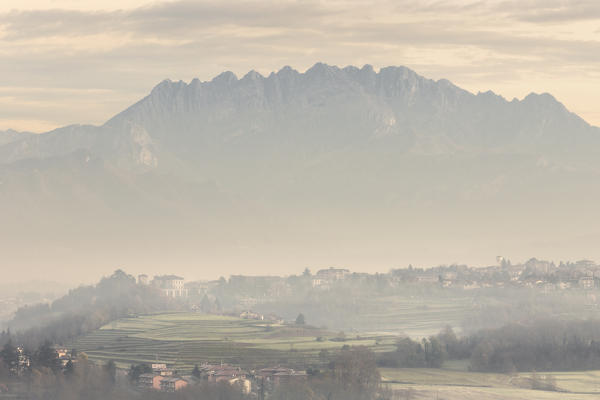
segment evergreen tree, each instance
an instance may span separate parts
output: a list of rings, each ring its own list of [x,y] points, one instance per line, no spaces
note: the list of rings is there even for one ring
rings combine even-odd
[[[54,371],[60,370],[60,361],[57,353],[49,341],[45,341],[38,349],[35,356],[35,361],[37,366],[49,368]]]
[[[210,300],[206,294],[205,294],[201,301],[201,303],[200,307],[203,312],[210,312],[212,309],[212,304]]]
[[[138,371],[139,371],[134,364],[131,364],[127,376],[128,374],[128,377],[131,382],[135,382],[138,380],[139,376],[140,375]]]
[[[192,372],[192,376],[197,377],[195,378],[200,378],[201,374],[198,365],[196,364]]]
[[[440,368],[445,360],[446,356],[446,353],[442,345],[438,339],[432,336],[429,340],[429,347],[428,345],[429,350],[427,363],[429,367],[434,368]]]
[[[304,315],[301,313],[297,316],[295,323],[297,325],[305,325],[306,322],[305,319]]]
[[[109,360],[103,367],[104,370],[107,375],[108,378],[110,383],[114,385],[116,382],[116,370],[117,370],[115,362],[113,360]]]
[[[140,364],[136,365],[132,364],[128,373],[128,376],[131,382],[137,382],[137,379],[138,381],[140,375],[147,373],[152,373],[152,367],[146,364]]]

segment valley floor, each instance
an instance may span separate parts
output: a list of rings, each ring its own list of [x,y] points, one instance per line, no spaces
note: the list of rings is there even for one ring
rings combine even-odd
[[[119,319],[79,339],[71,346],[88,354],[91,360],[102,364],[112,359],[120,368],[128,368],[131,363],[164,362],[183,372],[189,372],[195,364],[224,362],[248,368],[283,365],[301,369],[309,365],[317,365],[324,362],[320,357],[320,351],[335,351],[345,345],[354,346],[366,346],[376,352],[393,350],[396,337],[376,334],[346,335],[316,328],[223,316],[188,313],[165,313]],[[471,400],[566,400],[591,400],[600,398],[600,371],[554,372],[541,372],[535,377],[542,382],[550,381],[554,383],[556,391],[531,390],[532,377],[530,373],[512,374],[480,373],[468,371],[468,361],[446,362],[443,369],[414,368],[410,369],[392,369],[384,368],[380,370],[384,383],[400,393],[400,399]]]
[[[526,387],[532,374],[523,373],[510,376],[501,374],[468,372],[454,369],[382,369],[381,373],[384,381],[393,389],[401,392],[401,399],[470,400],[530,400],[535,399],[546,400],[590,400],[600,398],[600,371],[554,372],[537,374],[542,377],[549,375],[553,377],[556,384],[556,391],[533,390]]]

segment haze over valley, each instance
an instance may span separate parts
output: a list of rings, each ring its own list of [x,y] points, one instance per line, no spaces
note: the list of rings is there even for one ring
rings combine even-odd
[[[2,0],[0,8],[0,400],[597,400],[600,396],[600,61],[600,2],[596,0],[237,0],[225,2],[216,0]]]
[[[74,125],[41,134],[0,132],[0,202],[4,255],[12,264],[9,280],[35,277],[59,266],[71,282],[92,281],[112,267],[123,266],[133,271],[159,272],[167,265],[192,278],[209,278],[251,270],[258,274],[287,274],[306,267],[343,266],[362,271],[385,271],[410,264],[427,266],[457,262],[478,265],[493,265],[496,254],[522,260],[537,256],[557,260],[599,258],[596,251],[599,189],[594,183],[600,172],[597,149],[600,142],[600,130],[572,113],[550,94],[531,94],[522,99],[507,100],[491,92],[472,94],[446,80],[432,81],[407,68],[339,67],[318,63],[303,73],[287,66],[264,77],[253,70],[240,78],[227,71],[209,81],[161,82],[147,96],[100,126]]]

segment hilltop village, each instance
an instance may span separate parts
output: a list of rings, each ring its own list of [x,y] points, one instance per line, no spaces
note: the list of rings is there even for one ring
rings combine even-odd
[[[266,276],[236,275],[209,281],[187,280],[181,276],[170,274],[151,277],[145,273],[136,276],[137,284],[157,289],[163,296],[186,302],[191,309],[204,312],[214,312],[235,311],[244,318],[269,318],[277,320],[283,319],[272,313],[258,313],[252,309],[263,303],[277,299],[290,299],[309,292],[316,296],[326,296],[344,288],[351,288],[361,293],[369,290],[375,286],[388,295],[428,291],[434,291],[467,295],[485,292],[495,288],[528,289],[547,294],[585,292],[588,304],[596,304],[596,292],[600,287],[600,266],[591,260],[558,263],[533,258],[523,263],[512,264],[508,259],[498,256],[496,265],[481,267],[462,265],[451,265],[426,268],[412,267],[392,269],[386,273],[374,274],[355,272],[342,268],[327,268],[316,270],[313,274],[308,268],[301,275],[281,276]],[[5,321],[12,317],[17,309],[33,304],[50,304],[57,296],[45,297],[30,290],[2,297],[0,293],[0,313]],[[288,319],[296,316],[289,314]]]
[[[216,288],[225,285],[238,289],[248,289],[268,297],[278,297],[292,294],[300,286],[318,291],[330,291],[347,284],[367,285],[375,280],[378,285],[393,288],[405,287],[407,285],[436,287],[468,291],[490,288],[510,287],[515,288],[537,288],[546,291],[580,290],[593,291],[600,288],[600,266],[589,260],[556,263],[533,258],[524,263],[514,264],[502,257],[497,257],[498,264],[486,267],[471,267],[464,265],[439,266],[425,269],[412,267],[391,270],[387,273],[378,273],[374,274],[353,272],[347,269],[333,267],[319,270],[313,274],[307,268],[301,276],[280,277],[276,276],[255,276],[233,275],[228,280],[222,279],[211,281],[186,281],[183,277],[172,275],[155,276],[151,281],[146,274],[138,275],[138,284],[150,285],[159,289],[164,296],[176,298],[185,298],[208,294]],[[250,305],[260,299],[251,296],[242,300],[242,304]]]

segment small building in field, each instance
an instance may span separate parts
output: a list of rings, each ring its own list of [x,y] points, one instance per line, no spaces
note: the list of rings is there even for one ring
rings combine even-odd
[[[219,365],[203,364],[200,368],[202,374],[208,381],[213,383],[218,382],[228,382],[233,379],[240,378],[246,378],[247,374],[241,368],[233,366],[226,364]]]
[[[266,319],[265,318],[262,314],[254,312],[250,310],[247,310],[240,313],[239,317],[243,319],[262,320]]]
[[[260,370],[256,373],[256,377],[262,381],[266,384],[277,385],[284,383],[304,381],[307,379],[307,373],[304,371],[297,371],[293,369],[289,368],[281,367],[275,367],[273,368],[265,368]]]
[[[168,376],[173,376],[175,371],[167,368],[168,369],[163,369],[157,372],[155,372],[159,375],[167,377]]]
[[[72,360],[71,353],[68,349],[60,346],[54,346],[55,351],[62,368],[65,368],[69,361],[76,362],[76,360]]]
[[[188,382],[184,379],[179,377],[166,377],[160,381],[160,390],[164,392],[174,392],[183,388],[187,386]]]
[[[138,382],[138,386],[143,389],[161,390],[161,384],[162,380],[166,379],[166,377],[152,373],[149,373],[140,375]]]
[[[55,346],[54,349],[56,353],[58,358],[64,357],[68,357],[70,355],[70,351],[67,348]]]
[[[152,370],[155,375],[167,376],[171,376],[175,373],[172,369],[168,368],[167,364],[163,363],[153,363],[155,364],[151,364],[151,366]]]
[[[239,368],[228,368],[224,369],[218,369],[209,373],[208,378],[209,382],[216,382],[229,381],[236,378],[245,378],[246,374],[242,372]]]
[[[240,377],[236,377],[238,378],[233,378],[228,381],[230,385],[239,387],[240,390],[246,395],[250,393],[252,389],[252,385],[250,380],[246,378]]]

